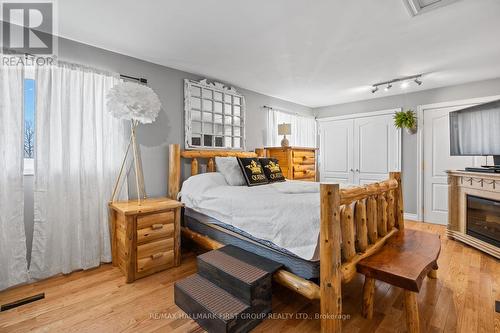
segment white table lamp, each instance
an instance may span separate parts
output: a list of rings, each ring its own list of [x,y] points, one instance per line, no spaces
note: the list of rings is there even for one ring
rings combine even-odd
[[[281,146],[283,147],[287,147],[289,146],[289,142],[285,135],[291,135],[291,124],[289,123],[278,124],[278,135],[282,135],[284,136],[282,140],[281,141]]]

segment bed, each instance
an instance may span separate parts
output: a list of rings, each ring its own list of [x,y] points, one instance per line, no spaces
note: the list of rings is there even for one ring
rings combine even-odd
[[[181,151],[179,144],[172,144],[169,153],[169,180],[168,189],[169,197],[182,200],[186,207],[184,214],[182,232],[183,236],[208,249],[217,249],[229,243],[282,263],[285,267],[274,274],[274,280],[312,300],[320,300],[322,332],[341,332],[341,284],[355,278],[357,262],[379,250],[387,240],[404,227],[402,209],[403,205],[400,172],[392,172],[388,180],[363,186],[353,186],[342,188],[337,184],[318,184],[302,185],[289,181],[282,184],[265,185],[252,189],[247,187],[233,188],[225,187],[216,172],[214,160],[216,156],[254,157],[263,155],[263,150],[251,152],[191,150]],[[182,158],[191,160],[191,174],[183,184],[181,194],[181,162]],[[199,177],[199,160],[206,160],[208,177]]]

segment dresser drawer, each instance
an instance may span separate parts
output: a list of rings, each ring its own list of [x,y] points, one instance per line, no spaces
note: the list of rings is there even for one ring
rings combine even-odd
[[[149,227],[137,230],[137,243],[145,243],[160,239],[167,238],[172,238],[174,235],[174,231],[175,227],[173,222],[169,222],[171,223],[165,224],[159,223],[153,224]]]
[[[172,238],[161,240],[138,246],[137,249],[137,272],[139,273],[155,268],[162,267],[166,268],[173,265],[174,261],[174,239]]]
[[[292,152],[292,158],[300,158],[304,159],[309,158],[315,158],[315,152],[313,151],[295,150],[293,151]]]
[[[314,165],[316,164],[316,160],[315,157],[309,157],[304,156],[300,157],[294,157],[293,160],[293,164],[308,165]]]
[[[293,166],[294,172],[302,172],[315,171],[315,165],[304,165],[296,164]]]
[[[315,180],[316,172],[313,170],[305,170],[307,171],[302,171],[294,172],[294,179],[299,180],[306,180],[313,181]]]

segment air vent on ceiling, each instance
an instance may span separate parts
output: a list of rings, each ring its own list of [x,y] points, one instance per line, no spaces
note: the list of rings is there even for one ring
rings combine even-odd
[[[454,3],[460,0],[403,0],[409,11],[412,16],[415,16],[443,6],[445,6]]]

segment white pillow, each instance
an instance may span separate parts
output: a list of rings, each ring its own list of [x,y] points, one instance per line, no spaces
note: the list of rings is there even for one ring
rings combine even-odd
[[[215,160],[217,171],[221,173],[224,177],[227,183],[232,186],[241,186],[246,185],[246,183],[236,157],[215,157]]]
[[[220,186],[228,186],[227,182],[221,173],[217,172],[210,172],[192,176],[185,180],[182,185],[182,189],[179,193],[178,198],[182,198],[182,202],[186,204],[186,207],[194,207],[198,204],[197,200],[202,200],[204,193],[213,188]]]
[[[183,182],[181,192],[189,194],[190,193],[203,193],[211,188],[219,186],[227,186],[228,184],[222,174],[218,172],[208,172],[189,177],[186,181]]]

